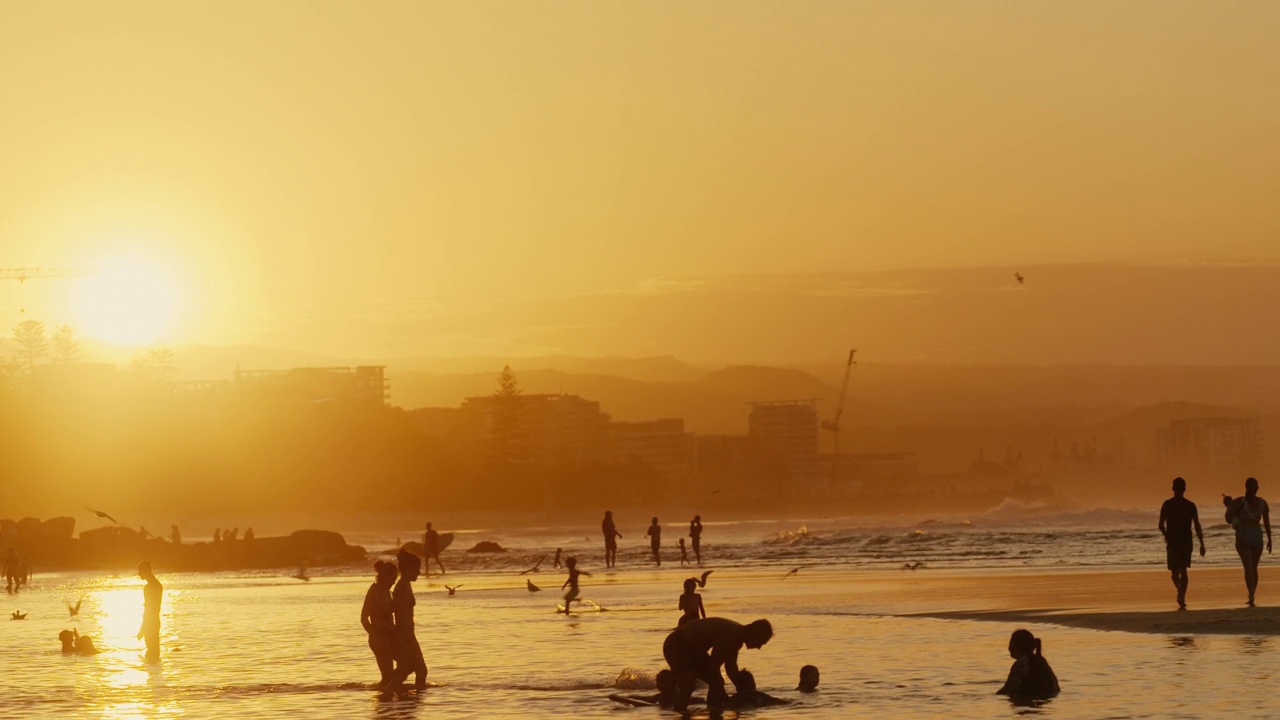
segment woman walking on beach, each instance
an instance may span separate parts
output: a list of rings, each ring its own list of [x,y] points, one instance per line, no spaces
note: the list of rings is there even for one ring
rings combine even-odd
[[[1042,654],[1042,641],[1024,628],[1012,632],[1008,647],[1010,656],[1015,659],[1005,683],[996,693],[1000,695],[1006,695],[1015,700],[1035,700],[1046,699],[1056,696],[1061,691],[1056,676]]]
[[[1263,532],[1265,528],[1267,553],[1272,551],[1271,530],[1269,520],[1269,508],[1267,502],[1257,494],[1259,483],[1255,478],[1251,477],[1245,481],[1245,495],[1234,499],[1224,495],[1224,503],[1227,507],[1225,519],[1236,531],[1236,549],[1242,561],[1248,594],[1247,605],[1251,607],[1255,606],[1255,594],[1259,578],[1258,569],[1263,547]]]
[[[375,562],[376,580],[369,587],[361,612],[361,623],[368,635],[368,644],[375,657],[381,675],[380,686],[385,687],[393,676],[395,651],[394,641],[395,629],[392,608],[391,588],[397,576],[397,569],[393,563],[381,561]]]
[[[416,555],[402,549],[396,554],[401,576],[393,591],[391,606],[395,622],[394,648],[397,666],[388,686],[395,686],[404,682],[410,674],[415,674],[415,688],[425,688],[428,671],[415,631],[414,620],[414,607],[416,603],[411,583],[418,578],[421,570],[421,563]]]

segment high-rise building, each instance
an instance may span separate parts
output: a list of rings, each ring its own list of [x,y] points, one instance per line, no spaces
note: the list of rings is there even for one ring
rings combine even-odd
[[[1252,474],[1260,472],[1259,467],[1263,461],[1262,430],[1259,418],[1202,417],[1172,420],[1168,427],[1157,431],[1156,452],[1158,462],[1180,473],[1202,472],[1217,475],[1232,473]]]
[[[765,489],[780,497],[809,496],[825,491],[827,484],[819,463],[819,423],[816,399],[797,400],[750,403],[751,408],[748,420],[750,444],[756,476]]]

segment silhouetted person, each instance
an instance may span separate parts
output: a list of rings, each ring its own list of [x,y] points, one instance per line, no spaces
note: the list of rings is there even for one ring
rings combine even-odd
[[[737,688],[740,680],[737,658],[743,646],[753,649],[763,646],[772,636],[772,627],[767,620],[757,620],[745,626],[726,618],[712,617],[686,623],[669,634],[663,645],[663,656],[676,677],[677,695],[673,708],[682,712],[687,706],[697,680],[701,679],[708,685],[707,704],[710,709],[723,708],[727,700],[724,679],[719,671],[722,665]]]
[[[238,539],[239,533],[238,527],[237,527],[230,531],[229,536],[224,536],[224,540],[230,542],[234,542]]]
[[[678,541],[678,545],[680,552],[680,563],[682,566],[692,564],[688,558],[684,538],[680,538]]]
[[[690,523],[689,536],[691,539],[691,547],[694,553],[697,564],[701,565],[700,544],[700,540],[703,528],[700,515],[695,515],[693,519]]]
[[[170,538],[173,545],[182,545],[182,539],[180,531],[176,524],[171,526],[171,534]]]
[[[391,588],[398,573],[394,564],[378,560],[374,565],[376,576],[375,580],[368,589],[361,611],[361,623],[368,635],[368,644],[375,657],[380,673],[380,686],[385,687],[393,676],[395,655],[395,623],[392,610]]]
[[[7,551],[3,566],[3,571],[6,582],[6,588],[7,592],[11,593],[20,588],[21,571],[20,564],[15,549],[11,547]]]
[[[246,530],[244,537],[244,540],[246,543],[251,542],[255,539],[255,535],[253,530],[251,527]]]
[[[423,557],[425,573],[429,576],[430,570],[430,562],[433,558],[440,569],[440,574],[446,574],[439,557],[439,533],[433,529],[431,522],[427,522],[425,527],[423,549],[424,557]]]
[[[414,621],[414,607],[416,603],[411,583],[418,578],[420,571],[420,562],[417,556],[402,549],[396,554],[401,576],[394,589],[392,597],[392,609],[395,622],[395,640],[394,644],[397,666],[389,686],[402,684],[410,674],[415,674],[415,686],[420,689],[425,687],[428,670],[415,632]]]
[[[562,567],[561,557],[562,553],[562,549],[558,547],[555,552],[553,567],[554,569],[558,569]]]
[[[138,576],[146,581],[144,588],[144,607],[142,623],[137,635],[138,639],[144,639],[147,649],[146,656],[148,660],[157,660],[159,656],[160,617],[163,588],[153,573],[151,563],[143,560],[138,567]]]
[[[617,531],[613,518],[612,511],[606,511],[602,524],[602,532],[604,536],[605,544],[605,560],[607,568],[615,567],[616,563],[617,545],[617,539],[623,537],[621,533]]]
[[[758,690],[755,680],[754,675],[744,668],[739,671],[735,686],[735,694],[728,699],[727,706],[736,709],[784,705],[792,704],[790,700],[778,698]]]
[[[89,656],[98,654],[100,652],[95,646],[91,638],[87,636],[80,636],[77,630],[74,629],[70,630],[64,630],[59,633],[59,639],[61,643],[61,652],[65,655],[72,655]]]
[[[570,613],[570,606],[572,602],[577,600],[580,594],[579,581],[579,576],[584,575],[591,576],[589,572],[578,570],[577,565],[576,558],[570,557],[565,560],[565,565],[568,571],[568,577],[562,586],[562,590],[568,587],[568,591],[564,594],[564,614]]]
[[[810,665],[805,665],[800,669],[799,678],[799,684],[796,689],[801,692],[811,693],[816,691],[820,681],[820,675],[819,670],[816,666]]]
[[[653,517],[650,525],[646,532],[646,534],[650,539],[652,557],[657,565],[661,565],[660,549],[661,537],[661,526],[659,525],[657,517]]]
[[[1018,629],[1012,633],[1008,647],[1010,656],[1015,659],[1005,683],[995,694],[1006,695],[1015,700],[1033,700],[1046,699],[1056,696],[1060,691],[1058,681],[1053,671],[1043,656],[1041,640],[1025,629]]]
[[[1167,565],[1177,592],[1178,609],[1186,610],[1186,594],[1189,580],[1188,571],[1192,557],[1192,527],[1198,540],[1201,558],[1205,555],[1205,547],[1196,505],[1184,497],[1186,483],[1183,478],[1177,477],[1171,482],[1174,496],[1163,503],[1160,513],[1158,527],[1166,540]]]
[[[212,540],[213,544],[219,544],[221,541],[221,533],[220,529],[215,529]]]
[[[706,617],[701,595],[696,592],[698,585],[698,580],[694,578],[688,578],[683,583],[684,592],[679,599],[678,607],[683,613],[678,622],[678,627],[682,626],[689,622]]]
[[[1259,481],[1251,477],[1245,481],[1246,496],[1233,499],[1224,495],[1224,503],[1227,507],[1225,515],[1226,521],[1235,529],[1236,549],[1242,561],[1248,594],[1247,605],[1251,607],[1255,606],[1255,595],[1258,582],[1258,566],[1262,553],[1264,528],[1266,536],[1266,549],[1269,554],[1272,549],[1271,529],[1269,522],[1269,508],[1267,502],[1257,494]]]
[[[151,534],[144,526],[140,526],[139,533],[140,539],[145,541],[151,537]]]

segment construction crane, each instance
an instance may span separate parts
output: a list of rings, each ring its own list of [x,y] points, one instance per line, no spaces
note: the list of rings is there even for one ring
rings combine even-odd
[[[841,391],[836,410],[831,420],[823,420],[820,427],[833,433],[834,448],[833,461],[833,468],[838,466],[840,451],[840,423],[844,411],[852,369],[856,363],[855,358],[856,349],[852,349],[849,353],[845,369]]]
[[[73,277],[88,275],[89,271],[67,268],[43,268],[32,267],[28,268],[0,268],[0,280],[17,280],[19,284],[23,284],[30,279]],[[20,314],[25,315],[25,306],[20,309]]]

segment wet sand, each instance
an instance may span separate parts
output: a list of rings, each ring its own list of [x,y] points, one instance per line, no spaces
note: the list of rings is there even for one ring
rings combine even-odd
[[[993,621],[1004,623],[1048,624],[1100,630],[1141,633],[1280,635],[1280,575],[1263,565],[1257,596],[1259,607],[1249,608],[1244,605],[1246,594],[1240,568],[1209,568],[1191,571],[1187,611],[1177,610],[1173,585],[1166,570],[1034,571],[988,575],[915,573],[908,582],[915,594],[947,609],[903,612],[901,616]]]

